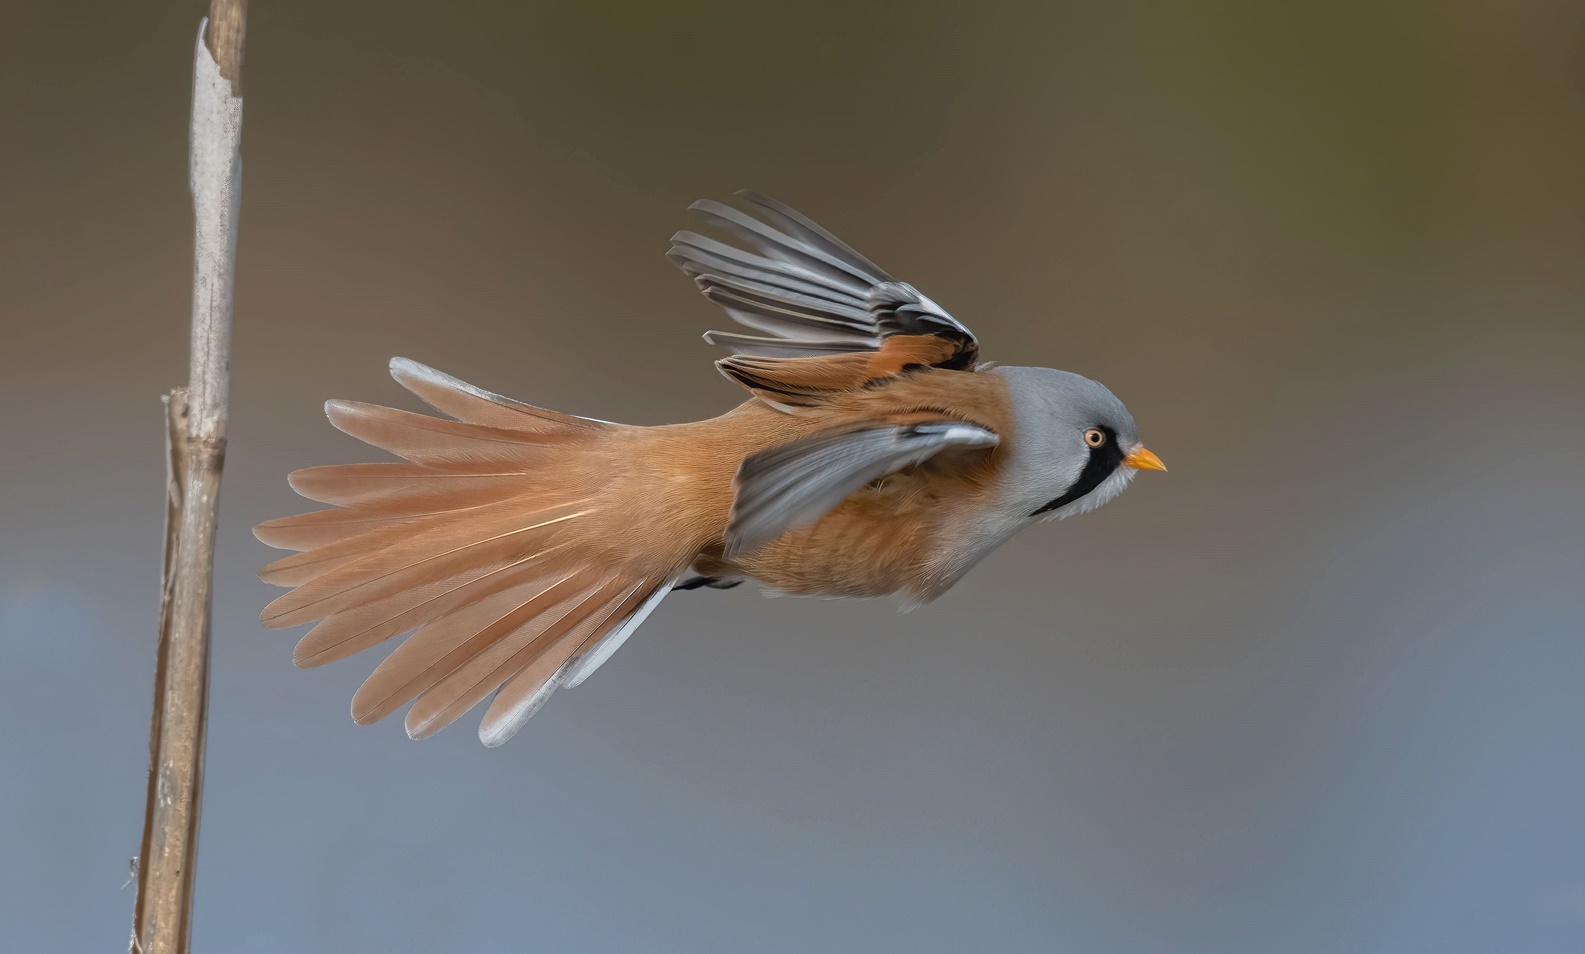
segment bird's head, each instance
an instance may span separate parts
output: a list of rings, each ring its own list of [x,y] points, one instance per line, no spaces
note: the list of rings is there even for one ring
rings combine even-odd
[[[1008,458],[1001,478],[998,508],[1007,519],[1042,520],[1095,510],[1119,494],[1140,470],[1166,470],[1161,461],[1140,442],[1134,419],[1120,400],[1100,383],[1070,372],[1034,367],[998,367],[990,371],[1006,378],[1013,415],[1014,437],[1001,445]]]

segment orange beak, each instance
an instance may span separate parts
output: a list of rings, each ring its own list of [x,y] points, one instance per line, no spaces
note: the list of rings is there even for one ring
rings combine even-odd
[[[1124,458],[1123,463],[1138,470],[1152,470],[1166,472],[1167,468],[1156,455],[1141,445],[1135,449]]]

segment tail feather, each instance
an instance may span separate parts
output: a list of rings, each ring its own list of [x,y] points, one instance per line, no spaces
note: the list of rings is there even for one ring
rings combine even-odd
[[[534,433],[591,429],[605,426],[607,422],[574,416],[533,406],[480,389],[461,380],[406,358],[392,358],[389,371],[399,384],[437,410],[462,422]]]
[[[573,509],[578,505],[564,505],[524,515],[523,525],[508,524],[503,530],[501,518],[487,521],[465,520],[423,536],[373,552],[299,586],[268,605],[261,618],[268,626],[283,627],[322,618],[433,580],[468,573],[481,575],[508,562],[521,562],[550,553],[559,525],[586,515],[586,510]]]
[[[666,593],[660,586],[646,592],[647,581],[635,585],[602,603],[594,602],[593,608],[565,635],[526,663],[507,679],[488,708],[479,728],[480,739],[487,747],[496,747],[509,740],[544,704],[555,690],[566,683],[566,677],[580,655],[590,644],[602,641],[605,635],[627,626],[635,617],[642,618],[634,609],[652,601],[654,592]]]
[[[412,702],[405,724],[414,739],[433,734],[500,689],[481,726],[481,739],[491,746],[509,739],[559,685],[576,685],[604,660],[654,607],[704,543],[668,532],[655,542],[634,547],[631,503],[607,499],[611,469],[637,431],[540,409],[483,391],[405,359],[396,359],[391,373],[406,388],[454,421],[356,402],[331,401],[326,412],[337,428],[406,461],[307,468],[291,474],[291,486],[306,498],[340,507],[266,522],[254,531],[264,543],[298,552],[265,566],[263,580],[293,588],[267,606],[260,617],[271,628],[318,621],[300,640],[292,656],[298,666],[318,666],[411,632],[378,666],[353,697],[352,714],[359,723],[375,721]],[[674,522],[677,510],[656,508]]]
[[[260,580],[277,586],[297,586],[322,576],[332,570],[369,554],[415,538],[442,525],[451,515],[441,514],[393,521],[383,521],[383,525],[375,524],[374,528],[351,534],[311,548],[306,547],[293,555],[281,558],[265,566],[260,572]]]
[[[311,668],[340,659],[399,634],[407,632],[524,582],[525,568],[533,566],[533,559],[529,558],[480,572],[467,572],[437,579],[389,595],[324,618],[305,634],[294,649],[293,661],[298,667]]]
[[[533,476],[534,469],[526,467],[509,467],[465,472],[443,471],[407,463],[369,463],[308,467],[288,474],[288,483],[299,495],[317,502],[358,509],[371,514],[402,515],[457,510],[514,497],[523,492],[523,478]]]
[[[582,640],[577,632],[569,634],[544,651],[524,668],[506,680],[489,704],[478,731],[481,742],[488,747],[497,747],[510,739],[545,703],[560,685],[560,677],[567,667],[568,660]],[[603,623],[616,608],[608,605],[606,614],[590,617]]]
[[[410,525],[424,515],[414,514],[382,515],[357,510],[330,509],[264,521],[253,529],[254,536],[266,545],[279,549],[302,551],[321,548],[348,538],[388,527]]]
[[[672,585],[678,577],[674,575],[646,595],[631,614],[622,618],[619,626],[614,626],[599,634],[568,663],[567,670],[559,677],[568,688],[574,688],[580,685],[596,671],[626,640],[648,616],[670,591]]]
[[[570,573],[560,577],[517,586],[433,621],[409,637],[379,664],[353,697],[352,709],[354,721],[362,723],[377,721],[483,657],[501,653],[514,635],[526,640],[547,627],[588,596],[588,590]]]
[[[275,586],[294,587],[306,583],[362,555],[361,549],[353,549],[344,544],[337,544],[302,553],[298,553],[273,561],[262,568],[259,573],[259,580]]]
[[[482,465],[535,463],[570,438],[568,432],[530,432],[448,421],[421,414],[360,402],[331,400],[326,403],[327,417],[333,426],[355,438],[419,465],[448,470],[461,469]]]
[[[453,722],[545,652],[573,633],[581,623],[595,616],[631,584],[620,581],[610,582],[579,592],[510,630],[448,673],[425,692],[409,711],[405,722],[408,733],[414,739],[426,738]]]
[[[312,668],[347,656],[399,634],[411,631],[524,582],[524,567],[533,565],[531,557],[498,567],[460,573],[396,592],[363,605],[328,616],[313,627],[294,648],[293,663],[301,668]]]

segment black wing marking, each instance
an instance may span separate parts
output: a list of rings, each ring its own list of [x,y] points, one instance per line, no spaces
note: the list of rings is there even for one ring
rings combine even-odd
[[[876,264],[800,213],[777,201],[746,191],[736,197],[761,219],[719,202],[704,199],[690,206],[713,227],[743,243],[747,250],[686,230],[674,234],[668,257],[694,280],[704,295],[722,306],[735,321],[761,334],[757,336],[711,331],[705,339],[742,354],[770,357],[796,357],[876,349],[891,335],[933,335],[953,340],[958,346],[954,354],[938,366],[956,369],[973,367],[979,345],[972,332],[912,286],[895,280]]]

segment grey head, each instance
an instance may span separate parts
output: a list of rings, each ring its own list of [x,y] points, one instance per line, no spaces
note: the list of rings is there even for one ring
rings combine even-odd
[[[1065,517],[1097,509],[1121,493],[1140,469],[1165,470],[1158,458],[1141,445],[1134,419],[1120,400],[1100,383],[1073,373],[1048,368],[998,367],[990,371],[1006,378],[1013,413],[1014,439],[1002,445],[1008,456],[1001,478],[996,508],[998,518],[1008,530],[1040,520]]]

